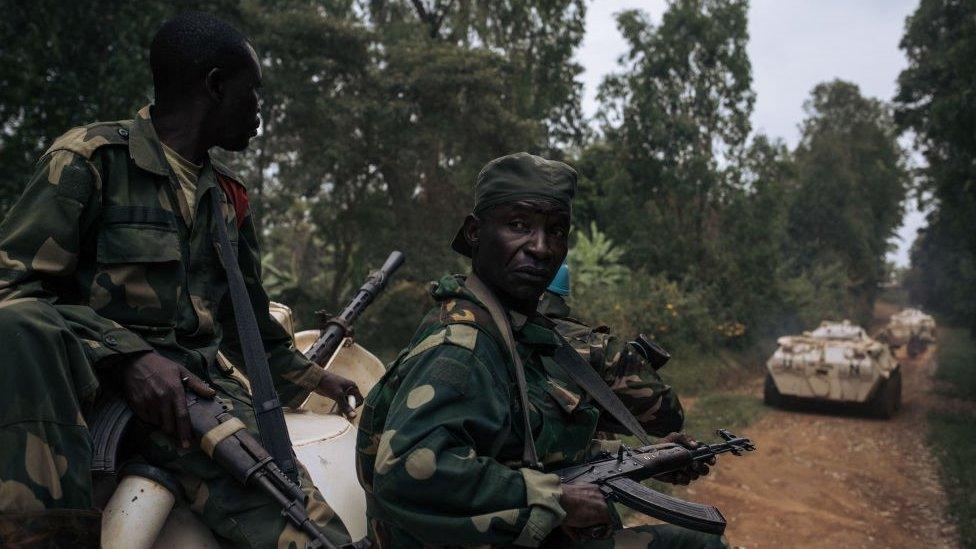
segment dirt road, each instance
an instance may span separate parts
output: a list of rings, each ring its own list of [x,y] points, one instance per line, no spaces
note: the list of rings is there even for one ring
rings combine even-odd
[[[727,537],[733,546],[749,548],[812,547],[868,548],[959,547],[954,525],[945,518],[945,498],[937,477],[935,460],[924,446],[926,414],[938,398],[931,394],[934,365],[930,352],[910,362],[903,357],[903,409],[894,419],[886,421],[848,415],[833,415],[772,410],[744,433],[759,444],[759,451],[740,458],[725,456],[707,479],[685,489],[677,490],[675,496],[716,505],[728,519]],[[761,384],[755,385],[755,394],[761,397]]]

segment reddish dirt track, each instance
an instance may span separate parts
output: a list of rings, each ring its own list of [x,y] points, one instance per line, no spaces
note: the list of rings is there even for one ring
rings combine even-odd
[[[743,433],[758,444],[758,451],[742,457],[722,456],[710,475],[692,486],[676,490],[676,496],[717,506],[728,519],[727,538],[733,547],[750,548],[860,548],[959,547],[955,527],[945,515],[945,496],[938,480],[935,461],[925,444],[925,414],[941,399],[933,394],[934,348],[912,361],[900,356],[903,367],[903,409],[891,420],[880,420],[854,415],[771,410]],[[749,389],[761,396],[761,383]]]

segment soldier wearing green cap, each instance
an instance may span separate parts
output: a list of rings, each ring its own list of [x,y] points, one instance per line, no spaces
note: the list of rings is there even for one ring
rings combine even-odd
[[[612,510],[594,485],[562,485],[552,470],[580,463],[602,446],[593,436],[606,420],[601,410],[553,358],[554,352],[569,344],[556,333],[554,324],[537,311],[540,296],[565,258],[577,175],[568,165],[522,152],[493,160],[477,175],[475,207],[455,236],[451,248],[471,259],[473,274],[448,276],[431,285],[436,305],[366,399],[357,442],[357,473],[366,493],[370,536],[381,548],[417,548],[431,546],[611,547],[625,541],[648,547],[723,547],[721,539],[668,525],[648,526],[616,532],[612,538],[592,539],[591,534],[612,523]],[[708,467],[676,473],[669,481],[686,483],[706,472]],[[698,444],[684,435],[670,434],[666,440],[691,446]]]
[[[566,298],[570,293],[570,268],[564,263],[540,300],[539,311],[554,322],[556,331],[573,346],[576,351],[587,360],[626,405],[649,434],[661,436],[680,431],[683,426],[683,411],[677,395],[663,380],[645,357],[635,349],[632,343],[624,343],[605,325],[590,326],[574,316]]]

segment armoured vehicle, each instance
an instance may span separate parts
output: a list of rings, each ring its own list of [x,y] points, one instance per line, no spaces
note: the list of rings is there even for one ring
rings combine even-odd
[[[914,358],[925,350],[928,345],[936,341],[936,327],[934,318],[917,309],[907,308],[893,316],[878,338],[888,344],[894,353],[901,347],[905,347],[908,357]]]
[[[155,548],[219,549],[221,545],[209,530],[190,510],[187,502],[178,500],[163,478],[149,478],[140,474],[126,475],[124,469],[118,478],[96,478],[96,492],[111,494],[103,510],[101,542],[103,548]],[[357,417],[351,422],[336,413],[336,402],[314,393],[298,409],[286,410],[285,419],[295,452],[332,508],[342,519],[354,540],[366,535],[365,496],[355,476],[355,446]],[[384,366],[379,359],[348,337],[327,363],[326,368],[356,382],[363,394],[367,393],[384,373]],[[304,352],[319,338],[320,330],[308,330],[295,333],[291,310],[286,306],[272,303],[271,314],[294,335],[296,347]],[[248,386],[246,378],[236,369],[232,374]],[[219,356],[227,367],[230,362]]]
[[[767,373],[764,385],[764,400],[767,405],[778,406],[816,401],[847,404],[866,409],[874,415],[885,418],[891,418],[901,406],[901,367],[886,345],[869,337],[863,329],[846,321],[840,322],[823,321],[817,329],[798,336],[785,336],[778,339],[778,348],[767,362]]]

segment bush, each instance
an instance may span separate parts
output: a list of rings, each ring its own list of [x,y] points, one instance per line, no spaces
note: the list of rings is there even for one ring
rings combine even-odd
[[[642,333],[670,348],[710,348],[715,346],[719,339],[702,293],[685,289],[679,284],[668,280],[661,275],[653,276],[636,273],[624,277],[622,282],[616,284],[576,285],[570,301],[576,315],[588,322],[607,325],[622,338],[631,338]]]

